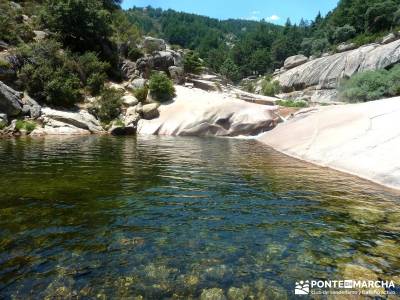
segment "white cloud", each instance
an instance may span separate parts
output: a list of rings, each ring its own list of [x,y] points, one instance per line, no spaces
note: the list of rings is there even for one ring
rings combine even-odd
[[[281,19],[280,18],[280,17],[276,15],[272,15],[268,17],[267,16],[266,20],[271,22],[275,22]]]
[[[261,12],[257,10],[253,11],[252,10],[251,15],[259,15]]]

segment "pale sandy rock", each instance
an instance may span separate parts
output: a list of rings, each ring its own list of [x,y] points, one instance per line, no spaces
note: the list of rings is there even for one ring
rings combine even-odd
[[[292,119],[280,125],[272,131],[266,133],[258,137],[260,141],[282,152],[294,157],[359,176],[390,187],[400,188],[400,150],[400,127],[396,126],[400,117],[400,97],[358,104],[353,104],[314,108],[303,110]]]
[[[88,135],[92,133],[88,130],[83,129],[78,127],[55,120],[51,119],[47,119],[46,118],[44,127],[38,127],[33,130],[30,135],[32,136],[47,135]]]
[[[102,132],[103,130],[98,120],[92,115],[85,110],[81,110],[77,112],[56,110],[46,107],[42,109],[42,114],[47,124],[53,124],[52,121],[57,121],[64,124],[64,125],[68,125],[94,133]],[[57,127],[62,127],[61,125]]]
[[[278,108],[274,106],[268,106],[250,103],[236,99],[229,95],[216,92],[208,92],[198,89],[192,89],[180,86],[175,86],[177,96],[171,103],[163,104],[158,108],[160,115],[158,118],[151,120],[140,120],[138,124],[138,133],[143,134],[176,135],[211,136],[226,136],[255,135],[261,132],[269,130],[276,124],[278,118],[274,111]]]

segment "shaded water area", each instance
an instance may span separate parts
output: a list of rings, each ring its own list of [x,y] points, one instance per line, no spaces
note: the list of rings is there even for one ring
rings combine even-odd
[[[0,139],[0,298],[14,299],[69,297],[109,299],[121,298],[136,299],[197,299],[206,289],[219,288],[230,299],[279,299],[294,298],[295,281],[310,279],[372,279],[395,280],[400,283],[400,196],[394,192],[360,179],[330,170],[321,168],[287,157],[251,140],[155,137],[120,138],[104,136]]]

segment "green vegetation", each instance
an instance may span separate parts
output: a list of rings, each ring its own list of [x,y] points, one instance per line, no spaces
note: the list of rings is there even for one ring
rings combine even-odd
[[[104,81],[106,80],[107,76],[106,72],[110,67],[109,63],[100,61],[96,53],[92,52],[87,52],[82,55],[77,57],[76,61],[77,63],[77,68],[80,75],[80,78],[83,85],[87,86],[92,95],[97,95],[104,86]]]
[[[197,54],[193,51],[190,51],[185,55],[184,60],[184,68],[185,72],[189,73],[198,74],[202,71],[203,67],[203,64],[201,60]]]
[[[24,120],[17,120],[15,127],[15,129],[19,131],[24,130],[28,131],[26,132],[28,133],[32,132],[36,127],[36,123]]]
[[[224,72],[227,77],[232,80],[256,74],[264,75],[272,73],[276,68],[281,67],[285,59],[300,52],[308,56],[312,55],[317,56],[336,49],[337,45],[344,42],[353,42],[359,45],[375,41],[391,30],[394,30],[400,26],[400,0],[341,0],[336,8],[324,17],[319,13],[313,21],[302,20],[297,24],[292,24],[289,19],[284,26],[273,25],[264,21],[258,22],[243,20],[230,20],[220,21],[216,19],[170,10],[165,11],[149,7],[145,9],[136,7],[127,11],[128,19],[142,30],[144,34],[159,36],[176,45],[194,50],[203,58],[206,66],[217,72]]]
[[[2,121],[0,121],[0,131],[6,128],[7,125],[6,122]]]
[[[80,81],[77,73],[74,67],[75,64],[69,52],[62,51],[59,43],[53,40],[49,40],[36,43],[29,44],[23,46],[17,51],[20,61],[24,62],[22,67],[19,73],[19,77],[30,95],[39,101],[58,106],[70,106],[77,102],[81,99],[80,86]]]
[[[136,98],[139,102],[144,103],[146,101],[148,94],[148,88],[146,87],[142,87],[142,88],[135,89],[133,93]]]
[[[349,79],[342,81],[339,90],[339,96],[343,101],[352,102],[365,102],[382,98],[400,95],[400,65],[397,65],[389,70],[366,71],[355,75]]]
[[[24,23],[21,9],[15,6],[9,1],[0,1],[0,16],[1,14],[0,23],[0,40],[4,41],[9,44],[16,45],[22,42],[30,41],[34,35],[31,28],[28,24]]]
[[[221,66],[220,69],[220,73],[228,79],[235,83],[237,82],[241,79],[240,70],[239,68],[234,62],[231,58],[227,58]]]
[[[263,95],[268,96],[274,96],[278,94],[281,90],[281,88],[278,81],[272,81],[272,78],[270,77],[266,77],[262,82],[262,87],[261,91]]]
[[[168,101],[172,99],[174,97],[175,93],[175,89],[173,85],[173,83],[168,77],[166,74],[160,72],[156,72],[151,75],[149,82],[149,89],[151,96],[155,98],[155,100],[162,102]]]
[[[90,109],[91,113],[92,113],[102,122],[107,124],[118,117],[121,112],[121,107],[123,102],[122,100],[123,92],[112,88],[103,88],[100,96]]]
[[[303,100],[280,100],[276,101],[276,104],[284,107],[288,107],[301,108],[308,107],[309,105],[307,101]]]

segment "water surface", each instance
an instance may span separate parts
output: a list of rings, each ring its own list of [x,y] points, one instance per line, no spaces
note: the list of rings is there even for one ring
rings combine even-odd
[[[251,140],[154,137],[124,138],[90,136],[86,137],[69,137],[5,139],[0,140],[0,298],[13,299],[68,297],[98,298],[177,299],[198,298],[205,289],[221,288],[227,296],[234,286],[244,295],[256,299],[279,299],[292,298],[295,281],[309,279],[356,279],[364,276],[382,279],[399,279],[400,271],[400,198],[398,194],[363,180],[327,169],[323,169],[285,156]]]

